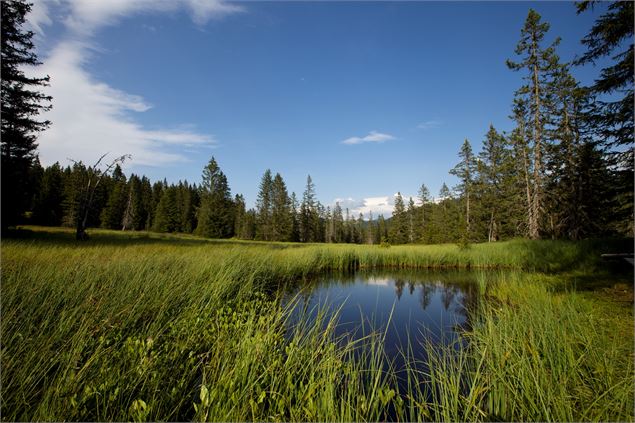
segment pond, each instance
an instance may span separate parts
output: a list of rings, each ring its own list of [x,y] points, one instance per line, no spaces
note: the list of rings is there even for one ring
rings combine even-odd
[[[425,359],[424,343],[449,345],[455,343],[460,329],[469,327],[469,310],[473,308],[477,297],[476,273],[467,271],[406,271],[402,270],[362,271],[351,274],[326,274],[306,283],[293,295],[299,295],[299,303],[290,322],[297,322],[300,315],[307,313],[313,319],[321,308],[330,314],[338,312],[338,324],[335,329],[335,335],[345,340],[357,340],[373,331],[380,331],[384,336],[384,352],[397,368],[403,365],[403,353],[410,345],[411,357],[417,360]]]

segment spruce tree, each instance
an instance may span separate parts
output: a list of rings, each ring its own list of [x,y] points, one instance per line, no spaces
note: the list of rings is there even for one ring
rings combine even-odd
[[[291,197],[291,211],[292,221],[291,242],[299,242],[300,238],[300,232],[298,212],[299,206],[297,198],[295,192],[292,192]]]
[[[424,241],[427,234],[426,225],[426,219],[431,218],[427,214],[427,210],[431,201],[430,194],[428,187],[423,183],[422,183],[418,191],[418,200],[419,206],[416,210],[416,218],[418,224],[416,224],[416,238],[419,240]]]
[[[333,229],[333,242],[340,243],[345,242],[345,237],[346,237],[344,225],[344,221],[343,212],[339,202],[336,202],[332,215]]]
[[[113,188],[109,195],[106,206],[103,210],[100,218],[102,227],[109,229],[121,229],[121,226],[129,196],[128,194],[126,178],[120,166],[116,165],[111,178],[113,183]]]
[[[214,238],[224,238],[231,237],[233,233],[234,216],[233,215],[233,204],[226,176],[221,170],[213,156],[207,166],[203,169],[202,182],[199,188],[200,194],[200,205],[197,215],[197,226],[195,232],[198,235]]]
[[[368,237],[368,233],[367,226],[364,221],[364,217],[362,212],[360,212],[358,216],[357,223],[357,228],[358,238],[356,242],[360,244],[368,242],[367,241]]]
[[[273,239],[272,217],[273,199],[273,180],[270,169],[267,169],[263,175],[261,180],[260,187],[256,203],[256,215],[257,219],[256,238],[260,240],[264,240],[268,241]]]
[[[597,137],[609,150],[611,158],[611,166],[615,175],[612,179],[615,206],[613,210],[616,229],[620,232],[632,236],[635,232],[634,188],[635,136],[633,103],[635,79],[634,62],[634,3],[630,1],[612,1],[608,7],[608,11],[597,19],[590,31],[581,41],[588,49],[575,63],[579,65],[590,63],[595,64],[598,60],[609,56],[613,63],[602,70],[600,75],[590,87],[591,93],[595,95],[594,108],[585,116],[593,125]],[[587,0],[577,3],[579,14],[592,7],[595,2]]]
[[[411,196],[409,199],[407,211],[408,227],[408,243],[414,243],[416,238],[416,230],[415,232],[416,224],[415,226],[416,218],[416,212],[417,212],[414,201]]]
[[[479,154],[479,161],[480,169],[479,173],[480,201],[482,206],[483,216],[486,223],[487,238],[489,242],[498,240],[502,237],[503,226],[507,221],[507,211],[510,206],[509,201],[512,195],[510,191],[510,183],[508,179],[511,175],[511,164],[510,155],[505,137],[497,132],[493,125],[491,125],[484,139],[482,150]]]
[[[395,202],[392,215],[390,235],[390,242],[393,244],[405,244],[408,240],[408,221],[404,201],[399,191],[395,197]]]
[[[378,244],[385,243],[389,242],[388,235],[388,228],[384,217],[381,213],[378,218],[377,227],[377,242]]]
[[[173,186],[169,186],[162,190],[162,194],[156,210],[153,226],[153,230],[159,232],[178,232],[181,230],[180,225],[181,220],[180,216],[179,205],[177,199],[177,187]]]
[[[272,240],[279,241],[289,241],[291,237],[291,233],[293,229],[293,224],[291,212],[291,202],[282,176],[277,172],[272,184],[272,201],[271,214]]]
[[[300,242],[314,242],[318,241],[318,233],[320,224],[319,219],[318,205],[315,198],[315,188],[310,175],[308,175],[306,186],[300,208]]]
[[[234,198],[234,236],[241,239],[245,239],[245,232],[244,227],[246,220],[246,207],[244,197],[240,194],[236,194]]]
[[[525,78],[526,84],[516,91],[516,98],[523,99],[528,109],[529,118],[526,122],[526,130],[532,141],[533,163],[531,210],[529,217],[529,236],[534,239],[540,238],[540,234],[543,223],[544,199],[544,155],[546,139],[545,134],[545,126],[549,119],[549,111],[550,93],[548,88],[551,75],[558,65],[559,60],[555,53],[555,49],[559,42],[559,37],[547,47],[543,47],[544,38],[550,27],[548,23],[542,22],[539,14],[531,8],[521,31],[521,38],[515,50],[516,55],[521,56],[521,61],[515,62],[507,59],[507,66],[514,71],[526,70]]]
[[[476,171],[476,161],[469,141],[466,139],[462,145],[459,155],[460,161],[449,173],[459,178],[460,182],[456,188],[465,203],[465,230],[464,234],[468,240],[471,236],[470,202]]]
[[[128,196],[126,203],[121,223],[123,231],[131,229],[134,230],[133,225],[133,220],[136,213],[135,207],[136,203],[134,201],[134,188],[131,182],[127,188]]]
[[[453,197],[451,192],[446,183],[443,182],[439,192],[439,201],[438,212],[435,217],[435,235],[431,243],[450,242],[456,237],[456,222],[452,219]]]
[[[35,202],[33,210],[33,219],[37,224],[49,226],[58,226],[62,224],[63,212],[62,204],[64,196],[64,180],[63,171],[57,162],[44,170],[40,187],[35,198]]]
[[[37,88],[48,85],[49,77],[28,77],[24,72],[24,66],[36,66],[40,64],[34,51],[35,47],[32,40],[34,33],[23,29],[27,15],[31,10],[31,5],[21,0],[4,0],[1,6],[1,58],[0,62],[1,84],[1,182],[1,224],[4,229],[19,222],[21,216],[27,208],[33,194],[29,181],[29,174],[36,161],[37,133],[42,131],[50,125],[49,121],[36,120],[37,114],[50,109],[51,97],[43,94]]]

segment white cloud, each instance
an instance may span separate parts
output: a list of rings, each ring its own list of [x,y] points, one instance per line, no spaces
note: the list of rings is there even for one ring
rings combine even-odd
[[[440,120],[430,120],[419,123],[417,126],[417,128],[425,130],[432,129],[436,128],[442,125],[443,121],[442,123]]]
[[[382,133],[375,131],[370,131],[366,136],[362,137],[351,137],[346,139],[341,142],[343,144],[351,145],[364,143],[371,142],[378,143],[382,143],[386,141],[393,140],[396,138],[389,134]]]
[[[174,12],[181,8],[187,9],[194,23],[201,25],[213,18],[217,18],[243,10],[240,6],[225,3],[221,0],[57,0],[47,5],[44,1],[36,1],[28,21],[37,32],[42,33],[42,26],[51,24],[49,5],[61,6],[55,13],[67,13],[63,20],[68,30],[62,39],[43,60],[44,64],[36,69],[26,71],[39,75],[48,74],[51,78],[51,85],[45,92],[53,97],[53,109],[41,116],[52,121],[52,126],[38,137],[40,159],[44,165],[59,161],[65,164],[68,157],[90,163],[107,151],[115,155],[132,154],[131,164],[156,166],[188,161],[184,153],[216,145],[216,140],[212,136],[196,132],[195,128],[180,126],[176,128],[147,128],[134,120],[134,114],[148,111],[152,106],[140,96],[124,92],[95,79],[85,68],[91,54],[100,51],[90,39],[100,27],[117,23],[121,19],[136,13],[163,12]]]
[[[384,286],[389,286],[391,283],[391,279],[386,278],[370,277],[366,279],[366,283],[369,285]]]
[[[331,206],[332,209],[336,202],[338,202],[344,211],[348,206],[350,215],[357,218],[361,212],[367,221],[371,212],[375,220],[380,214],[387,218],[391,217],[393,212],[396,194],[391,195],[372,197],[368,197],[357,200],[350,197],[344,199],[340,198],[336,198]],[[410,195],[402,195],[406,208],[410,197]],[[415,201],[416,204],[416,196],[411,196]]]
[[[385,217],[391,217],[394,204],[394,196],[382,196],[380,197],[369,197],[357,200],[349,197],[344,199],[340,198],[335,199],[331,207],[332,209],[337,201],[343,210],[349,208],[350,215],[357,218],[360,212],[363,213],[365,219],[368,220],[369,214],[372,212],[374,220],[381,214]]]
[[[139,96],[129,94],[94,80],[82,66],[86,45],[74,42],[62,42],[55,48],[37,71],[51,76],[51,86],[46,90],[54,99],[52,110],[42,116],[52,121],[52,126],[38,137],[40,158],[44,164],[50,164],[56,161],[67,163],[66,159],[70,158],[90,163],[106,152],[111,152],[115,155],[132,154],[131,164],[142,165],[164,165],[170,163],[188,161],[183,154],[167,151],[169,146],[210,146],[216,143],[211,136],[197,133],[190,129],[147,129],[133,120],[129,113],[139,113],[147,111],[151,106]]]
[[[213,18],[218,18],[245,10],[236,4],[229,4],[221,0],[66,0],[70,8],[70,13],[65,21],[66,27],[79,34],[89,35],[101,27],[114,24],[121,18],[140,13],[165,12],[174,12],[181,8],[188,10],[192,20],[201,26]]]
[[[26,17],[27,23],[34,32],[39,35],[44,35],[43,26],[46,25],[51,25],[52,21],[49,16],[49,10],[48,8],[49,2],[43,1],[37,1],[32,4],[31,11]]]

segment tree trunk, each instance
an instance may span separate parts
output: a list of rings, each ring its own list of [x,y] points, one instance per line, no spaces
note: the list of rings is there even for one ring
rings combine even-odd
[[[534,36],[533,43],[533,53],[535,60],[533,67],[533,85],[535,107],[534,114],[533,134],[534,136],[534,178],[533,177],[534,188],[532,206],[532,213],[529,228],[529,234],[531,239],[540,239],[539,229],[540,217],[542,206],[542,182],[541,178],[542,166],[542,147],[541,139],[542,135],[540,117],[540,93],[538,75],[538,58],[536,52],[538,48],[536,40]]]

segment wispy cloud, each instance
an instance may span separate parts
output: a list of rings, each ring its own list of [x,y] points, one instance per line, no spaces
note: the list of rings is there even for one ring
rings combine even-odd
[[[381,133],[377,131],[370,131],[366,136],[360,137],[356,136],[352,137],[346,139],[341,142],[343,144],[352,145],[366,143],[383,143],[383,142],[396,139],[395,137],[389,134]]]
[[[418,129],[421,129],[425,130],[437,128],[443,124],[443,122],[439,120],[429,120],[419,123],[417,126]]]
[[[40,159],[44,165],[59,161],[64,163],[68,157],[90,163],[106,152],[132,155],[131,165],[158,166],[188,161],[187,153],[205,147],[212,147],[218,143],[211,135],[198,133],[194,127],[182,125],[171,127],[148,128],[135,120],[135,114],[147,112],[153,107],[143,97],[125,92],[102,82],[93,77],[86,68],[93,54],[99,54],[99,49],[91,38],[100,27],[115,24],[120,19],[131,14],[145,12],[172,12],[181,7],[187,8],[195,24],[204,24],[207,20],[243,10],[239,6],[225,3],[218,0],[207,1],[199,0],[111,0],[105,1],[83,0],[61,0],[51,4],[60,6],[56,13],[67,13],[64,22],[67,28],[66,34],[43,60],[44,64],[32,72],[51,75],[51,86],[45,90],[53,97],[53,108],[42,117],[52,121],[52,126],[38,137]],[[50,9],[41,5],[46,2],[37,2],[38,6],[29,18],[31,26],[42,33],[42,25],[51,24]]]
[[[170,163],[187,161],[186,157],[179,152],[167,151],[168,147],[181,146],[211,146],[215,144],[214,138],[208,135],[196,133],[191,129],[147,129],[133,119],[130,113],[143,113],[152,107],[139,96],[129,94],[94,80],[80,65],[84,54],[82,45],[71,42],[62,42],[55,48],[39,71],[51,75],[53,82],[47,91],[54,99],[54,108],[44,116],[53,122],[52,126],[41,134],[38,140],[40,156],[44,164],[49,164],[58,161],[64,163],[66,158],[92,162],[95,158],[108,151],[118,154],[132,154],[132,164],[143,165],[164,165]]]
[[[27,24],[38,36],[44,35],[43,27],[47,26],[52,24],[52,20],[49,16],[49,9],[48,7],[50,3],[58,3],[54,0],[51,0],[51,2],[41,1],[34,2],[31,7],[31,12],[27,16]]]
[[[65,21],[66,26],[75,32],[80,34],[89,35],[101,27],[114,24],[120,19],[134,14],[149,13],[174,12],[181,8],[188,11],[192,20],[198,25],[202,25],[215,18],[221,18],[230,14],[245,11],[241,6],[225,2],[221,0],[109,0],[105,1],[87,0],[68,0],[64,2],[70,7],[70,12]]]

